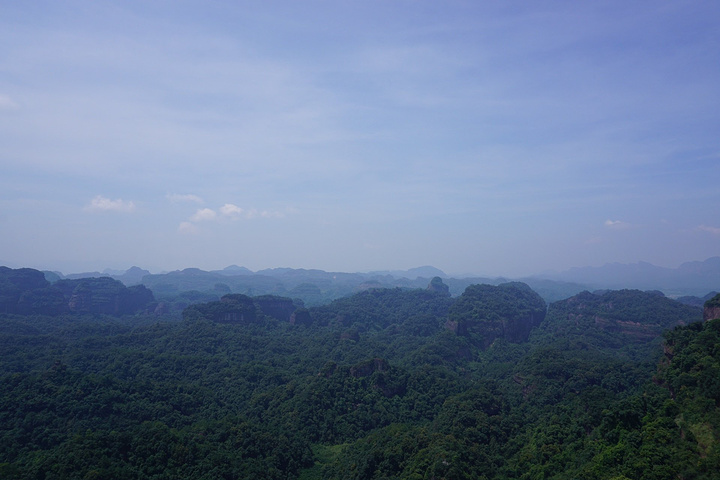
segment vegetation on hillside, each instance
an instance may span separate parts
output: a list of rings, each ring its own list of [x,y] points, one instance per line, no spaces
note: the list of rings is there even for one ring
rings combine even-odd
[[[432,289],[370,289],[323,306],[306,308],[287,297],[234,295],[188,307],[181,318],[153,314],[113,315],[85,312],[52,315],[4,313],[0,317],[0,478],[242,479],[425,478],[522,479],[710,479],[720,468],[718,438],[720,411],[720,319],[701,323],[702,311],[652,293],[629,291],[586,293],[547,306],[527,285],[473,286],[454,299],[436,282]]]

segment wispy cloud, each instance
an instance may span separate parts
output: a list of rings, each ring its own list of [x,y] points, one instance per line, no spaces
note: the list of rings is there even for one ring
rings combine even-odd
[[[90,201],[90,202],[85,208],[86,211],[99,212],[107,211],[122,212],[131,212],[135,210],[135,204],[131,201],[126,201],[119,199],[112,200],[108,198],[98,195]]]
[[[248,209],[244,209],[236,205],[227,203],[218,209],[223,216],[232,219],[236,219],[243,218],[247,219],[262,218],[281,218],[285,216],[283,212],[270,210],[258,210],[254,208]]]
[[[181,222],[178,228],[179,233],[199,233],[199,228],[197,224],[207,222],[224,222],[242,219],[250,220],[258,218],[282,218],[286,215],[282,212],[273,210],[259,210],[254,208],[246,209],[230,203],[225,203],[216,210],[209,208],[205,208],[197,209],[194,214],[189,217],[187,221]]]
[[[214,210],[207,208],[198,209],[194,215],[189,219],[194,222],[211,221],[217,219],[217,214]]]
[[[170,202],[175,203],[186,203],[184,202],[192,203],[196,203],[200,204],[204,203],[202,198],[196,195],[192,194],[167,194],[166,197]]]
[[[220,207],[220,213],[228,217],[238,217],[243,214],[244,210],[236,205],[227,203]]]
[[[632,227],[632,224],[619,220],[611,220],[609,219],[604,222],[605,227],[612,229],[619,230],[627,229]]]
[[[281,218],[285,216],[282,212],[265,210],[259,211],[255,209],[251,209],[247,211],[245,216],[247,219],[260,218]]]
[[[178,228],[178,232],[182,234],[195,234],[199,231],[198,227],[194,224],[190,222],[184,221],[186,222],[181,222]]]
[[[710,233],[714,235],[716,235],[720,236],[720,227],[714,227],[705,225],[701,225],[697,227],[697,231],[698,230]]]

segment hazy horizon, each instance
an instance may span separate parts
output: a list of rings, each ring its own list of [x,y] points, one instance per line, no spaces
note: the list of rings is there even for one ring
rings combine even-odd
[[[0,259],[13,267],[33,267],[70,273],[137,266],[156,272],[194,267],[213,271],[234,264],[257,270],[282,267],[344,272],[403,270],[431,264],[447,273],[515,277],[578,267],[643,261],[670,268],[720,255],[720,30],[720,4],[657,1],[585,3],[555,1],[538,3],[414,2],[121,2],[5,2],[0,10]]]
[[[647,262],[622,263],[618,262],[609,262],[602,265],[585,265],[571,267],[562,271],[558,270],[547,270],[518,275],[508,275],[500,273],[474,272],[448,272],[431,265],[420,265],[403,269],[385,269],[348,271],[319,269],[311,266],[299,267],[275,266],[256,269],[248,269],[254,274],[266,270],[281,269],[299,269],[324,271],[330,273],[368,274],[389,272],[395,274],[425,268],[432,268],[440,270],[448,278],[463,278],[476,277],[516,279],[533,277],[540,278],[553,278],[557,275],[571,273],[573,269],[600,268],[616,265],[632,266]],[[52,271],[67,276],[79,274],[96,273],[111,275],[122,275],[133,268],[139,268],[148,271],[152,274],[163,274],[191,269],[197,269],[210,272],[222,271],[230,267],[237,267],[248,268],[243,265],[232,264],[214,268],[205,268],[189,265],[169,270],[154,270],[141,265],[134,264],[125,268],[100,267],[83,269],[71,268],[66,270],[49,268],[39,265],[21,265],[0,261],[0,266],[12,268],[31,268],[43,271]],[[714,259],[720,259],[718,256],[700,260],[692,260],[676,266],[665,266],[650,264],[654,266],[669,269],[676,269],[686,263],[704,262]],[[574,281],[561,278],[555,278],[559,281]]]

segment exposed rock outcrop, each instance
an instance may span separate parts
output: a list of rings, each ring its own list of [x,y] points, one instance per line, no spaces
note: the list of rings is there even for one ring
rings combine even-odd
[[[703,317],[704,321],[712,320],[720,317],[720,294],[717,295],[705,302],[704,306]]]
[[[612,290],[596,293],[582,292],[565,300],[556,302],[550,305],[546,321],[542,325],[543,330],[557,337],[572,336],[582,336],[587,341],[592,340],[596,346],[615,348],[630,341],[640,344],[649,342],[661,335],[664,330],[699,321],[701,312],[699,308],[684,304],[653,292],[645,292],[637,290]]]
[[[350,368],[350,375],[356,378],[366,377],[376,372],[381,372],[389,370],[389,365],[387,361],[381,358],[375,358],[356,365]]]
[[[154,303],[154,297],[151,291],[142,285],[127,287],[120,281],[107,277],[98,277],[100,278],[66,279],[56,282],[54,286],[61,290],[68,301],[67,305],[71,313],[82,313],[116,315],[130,315],[146,310]]]
[[[270,317],[283,322],[300,325],[309,325],[313,322],[309,312],[306,308],[298,308],[291,298],[269,295],[253,297],[242,294],[228,294],[221,297],[219,301],[195,304],[187,307],[183,313],[185,318],[191,318],[197,316],[216,322],[248,325],[254,323],[261,322]]]
[[[486,285],[473,285],[467,288],[451,307],[446,327],[460,336],[468,337],[483,348],[489,347],[496,339],[500,338],[516,343],[527,340],[531,330],[540,324],[545,317],[546,307],[544,300],[524,283],[510,282],[498,286]]]
[[[349,370],[349,374],[356,379],[368,378],[369,382],[368,387],[375,389],[381,392],[384,396],[388,398],[405,393],[406,389],[406,385],[402,378],[397,378],[391,366],[385,359],[379,358],[374,358],[352,366]]]
[[[220,323],[234,323],[247,324],[255,322],[257,318],[257,310],[252,298],[242,294],[229,294],[222,297],[219,302],[212,302],[196,307],[202,308],[204,312],[214,320]]]
[[[290,324],[295,325],[301,325],[308,326],[312,324],[312,319],[309,310],[305,308],[299,308],[294,311],[290,317]]]
[[[291,322],[291,317],[296,308],[291,298],[283,297],[272,295],[262,295],[264,296],[253,297],[255,302],[263,314],[284,322]]]
[[[127,288],[119,281],[108,277],[73,279],[61,279],[51,285],[42,272],[32,269],[10,269],[6,267],[0,267],[0,309],[3,313],[54,315],[69,313],[117,315],[133,314],[155,308],[153,293],[142,285]]]

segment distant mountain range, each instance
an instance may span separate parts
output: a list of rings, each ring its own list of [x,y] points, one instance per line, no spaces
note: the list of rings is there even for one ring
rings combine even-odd
[[[101,271],[74,273],[65,275],[56,271],[45,271],[46,277],[50,277],[51,281],[59,279],[74,279],[98,277],[110,277],[121,281],[127,285],[143,283],[144,277],[149,276],[153,277],[198,274],[204,274],[220,275],[228,277],[239,276],[260,276],[278,278],[321,278],[342,276],[349,278],[354,277],[360,279],[374,279],[391,277],[397,279],[402,279],[412,281],[419,278],[428,279],[435,277],[447,278],[449,276],[441,270],[431,266],[418,267],[407,270],[377,271],[361,273],[327,272],[322,270],[311,269],[275,268],[263,269],[255,272],[245,267],[232,265],[220,270],[204,271],[196,268],[192,268],[159,274],[152,274],[147,270],[134,266],[125,271],[108,269]]]
[[[407,270],[377,271],[358,273],[330,272],[314,269],[271,268],[254,272],[242,266],[232,265],[220,270],[208,271],[192,268],[159,274],[155,274],[136,266],[124,271],[108,270],[64,275],[59,272],[44,272],[48,281],[53,282],[63,279],[74,279],[94,277],[111,277],[129,286],[142,284],[151,289],[158,299],[176,302],[179,296],[191,303],[198,301],[208,301],[227,293],[240,293],[248,295],[262,295],[269,294],[301,299],[308,306],[324,304],[336,299],[372,288],[426,288],[433,277],[442,277],[452,295],[461,295],[468,285],[485,284],[496,285],[507,282],[508,278],[473,277],[451,278],[443,271],[431,266],[423,266]],[[566,298],[585,289],[583,285],[531,277],[526,282],[548,302]]]
[[[592,289],[611,289],[634,288],[644,290],[661,290],[667,295],[703,295],[709,291],[720,289],[720,256],[708,258],[704,261],[696,261],[684,263],[677,268],[669,268],[659,267],[646,262],[641,262],[629,264],[612,263],[599,267],[584,267],[574,268],[558,274],[538,276],[540,278],[570,282],[586,285]]]
[[[65,275],[56,271],[44,271],[47,280],[54,282],[61,279],[76,279],[89,278],[110,277],[119,280],[127,286],[137,285],[142,283],[143,277],[150,274],[150,272],[139,267],[134,266],[125,271],[106,269],[102,272],[88,272],[76,273]]]
[[[125,271],[111,270],[64,275],[58,272],[44,272],[49,281],[95,277],[111,277],[129,286],[143,284],[152,290],[158,298],[176,296],[189,291],[218,296],[228,292],[252,295],[274,294],[301,299],[309,305],[317,305],[370,288],[425,288],[433,277],[442,277],[452,295],[460,295],[467,286],[474,284],[498,285],[509,280],[518,280],[527,283],[548,302],[565,299],[584,290],[623,289],[658,290],[671,297],[695,296],[698,303],[710,292],[720,290],[720,257],[713,257],[703,261],[688,262],[675,269],[660,267],[644,262],[629,264],[613,263],[598,267],[582,267],[570,269],[564,272],[513,279],[501,277],[473,277],[453,278],[431,265],[404,270],[375,271],[360,273],[328,272],[316,269],[273,268],[254,272],[245,267],[232,265],[220,270],[208,271],[192,268],[153,275],[147,270],[134,266]]]

